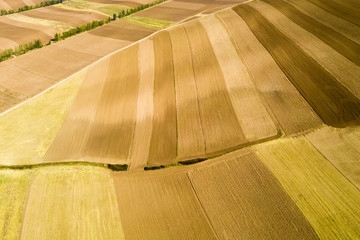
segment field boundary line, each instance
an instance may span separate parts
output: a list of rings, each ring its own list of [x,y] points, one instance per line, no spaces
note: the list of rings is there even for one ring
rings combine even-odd
[[[328,161],[337,171],[338,172],[352,185],[359,191],[360,191],[360,188],[354,184],[352,180],[351,180],[341,171],[322,153],[320,149],[315,146],[307,137],[308,136],[304,135],[303,136],[308,143],[321,155],[322,155],[322,157]],[[334,129],[338,129],[330,126],[326,126]]]
[[[189,172],[191,170],[187,170],[189,171],[186,171],[186,173],[185,173],[188,179],[191,186],[193,192],[204,214],[205,215],[210,227],[213,232],[215,237],[217,238],[215,239],[220,239],[217,234],[206,211],[205,211],[204,207],[199,198],[196,192],[192,182],[189,176]]]
[[[27,195],[24,206],[24,208],[21,219],[21,228],[18,237],[19,240],[22,239],[23,232],[25,221],[24,223],[26,213],[27,211],[28,203],[30,198],[31,192],[33,185],[34,180],[36,176],[35,175],[34,170],[31,174],[31,180],[30,185],[28,191],[26,195]]]

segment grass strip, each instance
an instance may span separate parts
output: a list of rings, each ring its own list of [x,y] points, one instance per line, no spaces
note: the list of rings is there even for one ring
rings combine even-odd
[[[313,59],[309,57],[306,53],[277,29],[257,11],[244,3],[234,8],[234,11],[242,17],[255,35],[271,55],[288,78],[305,98],[316,112],[326,124],[336,127],[344,127],[353,124],[360,124],[360,100],[355,97],[348,89],[343,86],[318,63]]]
[[[125,21],[139,25],[156,29],[161,29],[166,28],[172,24],[173,24],[173,22],[164,20],[150,18],[144,17],[133,16],[129,16],[129,17],[124,18]]]

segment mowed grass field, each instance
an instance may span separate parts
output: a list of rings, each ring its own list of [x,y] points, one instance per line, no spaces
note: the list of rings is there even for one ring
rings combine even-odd
[[[325,0],[309,0],[299,4],[291,0],[256,0],[162,30],[147,38],[106,57],[51,90],[0,116],[0,134],[7,133],[0,152],[0,190],[7,194],[0,194],[0,238],[11,239],[262,239],[360,239],[360,150],[360,104],[358,80],[358,45],[355,32],[350,39],[347,29],[357,28],[354,18],[358,13],[353,9],[347,17],[340,15],[349,10],[354,0],[332,0],[327,5]],[[150,35],[152,30],[120,20],[87,34],[90,40],[95,41],[103,36],[114,41],[126,30],[134,32],[134,39]],[[25,97],[27,89],[19,81],[9,89],[2,86],[13,82],[0,77],[2,100]],[[22,58],[10,60],[6,67],[22,67],[23,71],[29,70],[33,65]],[[54,68],[44,70],[40,68],[32,72],[53,82],[65,73],[58,71],[55,76],[47,77]],[[99,57],[101,48],[93,49],[88,46],[79,51],[76,56]],[[199,0],[182,4],[185,8],[201,9],[212,1]],[[65,41],[57,48],[47,48],[54,53],[63,47],[70,53],[75,47]],[[129,166],[128,172],[112,170],[107,164],[124,164]],[[324,24],[330,15],[344,20],[335,25]],[[181,2],[170,2],[173,8],[179,7]],[[122,44],[129,44],[134,41],[131,36]],[[29,169],[15,169],[20,164]],[[318,9],[326,11],[313,14]],[[81,40],[72,42],[81,45]]]

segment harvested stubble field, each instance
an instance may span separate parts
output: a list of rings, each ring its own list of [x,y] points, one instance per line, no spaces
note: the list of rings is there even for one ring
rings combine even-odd
[[[9,10],[17,10],[20,8],[24,7],[25,5],[29,6],[33,6],[41,3],[42,2],[47,1],[45,0],[0,0],[0,9]]]
[[[360,163],[360,105],[357,43],[336,25],[332,26],[323,23],[337,11],[340,24],[347,24],[348,19],[338,14],[354,0],[339,1],[311,0],[297,4],[291,0],[255,0],[199,19],[163,30],[144,40],[106,57],[79,74],[21,106],[0,116],[0,134],[7,133],[7,138],[0,147],[0,162],[27,168],[36,163],[31,170],[16,170],[0,169],[0,191],[10,193],[0,197],[0,234],[1,238],[44,239],[92,238],[97,239],[360,239],[360,181],[359,177]],[[21,69],[22,77],[28,71],[34,74],[23,85],[15,72],[0,77],[1,100],[16,102],[36,93],[65,76],[63,72],[49,73],[56,68],[40,69],[47,58],[40,54],[46,50],[37,50],[40,63],[30,63],[21,57],[0,65],[0,69]],[[114,22],[83,35],[96,42],[106,39],[113,44],[123,31],[136,32],[134,39],[123,37],[117,44],[126,44],[150,34],[152,30],[121,21]],[[75,44],[86,44],[86,39],[78,35],[72,42],[67,40],[48,48],[48,54],[55,54],[65,47],[70,57]],[[85,56],[92,61],[101,56],[101,48],[85,47],[74,56]],[[199,0],[184,3],[188,9],[191,3],[198,12],[215,2]],[[128,164],[130,172],[113,172],[105,164]],[[82,65],[85,61],[75,67],[69,66],[58,68],[69,73]],[[310,14],[320,7],[324,11],[314,16]],[[141,171],[145,168],[167,168],[154,171]],[[202,163],[180,166],[205,159]],[[180,2],[170,2],[175,9]],[[32,80],[37,86],[29,89]],[[345,42],[334,41],[337,37]],[[338,4],[344,8],[334,9]],[[15,82],[8,77],[17,77]]]
[[[2,50],[13,48],[13,49],[19,45],[24,44],[31,42],[36,39],[38,39],[45,43],[49,41],[53,36],[54,33],[56,33],[56,29],[49,26],[37,25],[30,23],[23,23],[25,22],[15,20],[7,16],[0,16],[0,37],[2,40],[3,45],[0,46]]]
[[[61,22],[66,24],[72,27],[80,26],[91,22],[95,20],[103,20],[107,18],[107,15],[92,11],[78,10],[74,9],[66,9],[55,6],[48,6],[50,7],[40,8],[36,9],[22,13],[20,14],[30,17],[34,18]]]

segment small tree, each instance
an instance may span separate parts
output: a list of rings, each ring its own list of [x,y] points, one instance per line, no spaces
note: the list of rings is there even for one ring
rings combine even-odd
[[[116,20],[117,16],[114,12],[113,16],[113,20]]]
[[[61,39],[61,35],[58,33],[57,32],[54,36],[54,39],[56,42],[60,40]]]

